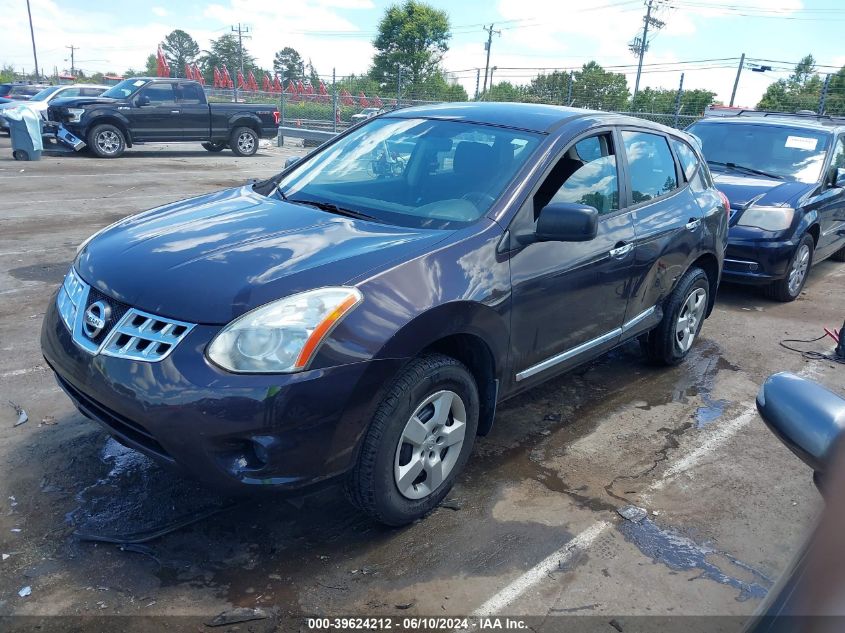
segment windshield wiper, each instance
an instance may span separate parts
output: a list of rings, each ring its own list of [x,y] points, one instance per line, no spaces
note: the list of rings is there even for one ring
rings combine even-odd
[[[332,213],[348,217],[365,220],[378,221],[375,217],[361,212],[341,207],[332,203],[328,202],[314,200],[292,199],[288,199],[283,192],[279,191],[280,195],[287,201],[296,204],[308,205]]]
[[[730,162],[723,162],[708,160],[708,165],[714,165],[728,168],[729,169],[735,170],[780,180],[784,180],[784,177],[779,175],[745,166]]]

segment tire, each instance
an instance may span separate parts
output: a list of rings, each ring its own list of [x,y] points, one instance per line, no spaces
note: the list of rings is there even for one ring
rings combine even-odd
[[[787,268],[788,272],[786,277],[771,284],[765,288],[766,295],[770,298],[782,302],[790,302],[796,300],[803,289],[812,266],[815,243],[811,235],[804,235],[793,253]]]
[[[238,156],[253,156],[258,150],[259,140],[259,136],[253,129],[246,127],[239,127],[232,131],[229,145],[234,154]]]
[[[221,143],[203,142],[202,147],[208,151],[213,153],[217,153],[223,151],[226,147],[226,145]]]
[[[837,251],[832,255],[831,254],[831,259],[841,262],[845,262],[845,246]]]
[[[446,497],[469,458],[478,426],[479,400],[477,385],[467,368],[457,360],[441,354],[431,354],[411,361],[394,380],[377,408],[364,440],[357,462],[346,482],[347,496],[353,504],[379,521],[390,526],[405,525],[425,516]],[[443,476],[431,490],[432,478],[438,471]],[[462,443],[456,444],[462,429],[463,433]],[[451,402],[449,412],[445,411],[446,402]],[[450,435],[456,443],[448,445]],[[454,426],[463,420],[463,427]]]
[[[123,132],[117,127],[111,124],[101,124],[92,128],[88,135],[88,146],[95,155],[102,158],[116,158],[121,156],[124,152],[126,148],[126,140]]]
[[[689,270],[684,274],[673,291],[665,301],[663,319],[657,327],[640,338],[641,346],[646,357],[653,364],[670,366],[679,364],[686,358],[701,329],[709,303],[711,290],[709,279],[703,270],[697,267]]]

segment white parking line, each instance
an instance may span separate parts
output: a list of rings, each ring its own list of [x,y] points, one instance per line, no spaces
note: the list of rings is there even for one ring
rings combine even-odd
[[[10,371],[0,374],[0,379],[3,379],[20,376],[41,371],[43,371],[44,368],[40,366],[35,367]]]
[[[510,583],[490,598],[473,612],[473,617],[485,617],[500,614],[533,587],[594,543],[612,524],[611,521],[599,521],[581,532],[559,549]],[[659,479],[652,483],[648,490],[655,491],[662,489],[676,475],[688,471],[700,463],[703,458],[712,453],[743,428],[755,419],[757,414],[755,404],[744,408],[738,416],[720,425],[698,446],[682,456],[665,470]],[[818,366],[808,365],[797,374],[801,377],[808,378],[818,373]],[[647,495],[643,495],[643,500],[647,499]]]

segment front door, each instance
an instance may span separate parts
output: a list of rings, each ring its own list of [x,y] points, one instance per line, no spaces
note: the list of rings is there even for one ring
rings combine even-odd
[[[210,111],[201,87],[196,83],[186,84],[177,85],[177,97],[181,110],[182,133],[184,140],[208,140],[210,136]]]
[[[132,108],[129,114],[134,140],[140,141],[169,140],[180,140],[182,132],[181,109],[177,102],[173,82],[166,81],[162,82],[156,81],[143,88],[135,99],[136,106]]]
[[[845,189],[835,186],[836,170],[845,168],[845,136],[840,135],[835,141],[831,161],[824,178],[824,186],[820,194],[811,200],[807,206],[807,210],[815,209],[818,213],[820,232],[817,248],[816,259],[824,258],[845,246]]]
[[[611,348],[619,341],[627,307],[635,245],[635,233],[631,214],[620,208],[618,148],[611,130],[579,139],[567,148],[511,224],[511,235],[518,235],[532,232],[539,212],[548,202],[571,202],[594,206],[600,214],[597,238],[586,242],[535,242],[515,250],[511,257],[512,297],[511,336],[513,364],[516,382],[527,384],[550,376]]]

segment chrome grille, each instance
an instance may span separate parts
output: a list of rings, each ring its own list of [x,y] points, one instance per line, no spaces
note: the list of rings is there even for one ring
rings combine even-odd
[[[156,362],[165,359],[196,325],[152,314],[122,304],[90,286],[71,268],[65,278],[56,300],[61,319],[71,333],[74,344],[92,355],[102,354],[109,356],[147,362]],[[87,308],[96,301],[106,302],[111,310],[111,317],[107,319],[105,327],[92,338],[85,333],[83,322]]]
[[[195,325],[188,323],[162,317],[131,308],[110,332],[99,352],[104,355],[143,361],[159,361],[168,356],[175,347],[190,331]]]

